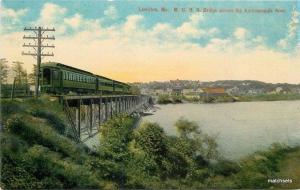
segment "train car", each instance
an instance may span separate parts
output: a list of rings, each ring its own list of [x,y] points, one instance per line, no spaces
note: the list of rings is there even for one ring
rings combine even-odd
[[[63,94],[71,92],[82,93],[95,93],[96,89],[97,79],[92,73],[82,70],[69,66],[59,63],[54,62],[45,63],[41,64],[41,90],[42,92],[58,94]]]
[[[103,76],[95,75],[92,73],[63,64],[54,62],[49,62],[41,64],[41,70],[42,74],[41,79],[41,91],[47,93],[62,94],[66,94],[70,92],[81,94],[85,94],[89,93],[96,94],[130,94],[130,86],[124,83],[117,81],[113,80]]]
[[[130,94],[131,92],[131,86],[125,83],[121,82],[120,82],[122,85],[124,95],[125,94]]]
[[[97,76],[97,91],[102,91],[102,94],[110,94],[114,93],[114,87],[113,80],[102,76],[97,75],[96,78]]]
[[[114,92],[117,94],[122,94],[123,92],[123,84],[121,82],[113,80],[115,81],[113,81],[114,87]]]

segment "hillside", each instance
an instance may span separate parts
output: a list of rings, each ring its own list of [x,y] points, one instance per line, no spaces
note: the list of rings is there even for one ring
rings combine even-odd
[[[2,159],[1,178],[1,187],[7,189],[24,188],[28,189],[37,188],[102,188],[112,184],[102,179],[100,180],[91,169],[89,162],[96,158],[97,154],[90,152],[88,148],[82,144],[77,144],[69,138],[65,136],[66,132],[66,119],[64,116],[63,111],[57,100],[51,100],[47,97],[39,100],[34,100],[30,99],[26,100],[19,99],[14,101],[6,100],[1,100],[2,125],[1,146]]]
[[[142,89],[160,89],[177,88],[179,87],[183,89],[193,89],[209,87],[223,87],[228,92],[234,95],[257,93],[269,93],[275,91],[279,92],[294,93],[300,93],[300,84],[277,83],[276,84],[272,83],[267,83],[259,81],[251,80],[223,80],[208,82],[199,81],[185,80],[170,80],[172,81],[159,82],[155,81],[146,83],[133,83]]]

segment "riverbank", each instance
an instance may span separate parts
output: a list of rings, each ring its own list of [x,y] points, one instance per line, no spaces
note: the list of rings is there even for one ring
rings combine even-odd
[[[263,101],[279,101],[300,100],[300,94],[296,93],[287,93],[285,94],[267,94],[247,95],[233,96],[229,95],[221,96],[201,97],[199,96],[189,96],[181,95],[183,96],[167,95],[162,95],[158,96],[157,100],[157,104],[170,104],[191,103],[211,103],[242,102]]]
[[[295,148],[290,152],[286,154],[284,158],[280,161],[278,176],[278,178],[285,179],[292,179],[293,182],[292,183],[288,183],[276,184],[275,187],[284,189],[288,188],[289,189],[299,189],[300,187],[300,166],[299,162],[300,158],[300,147],[296,147],[298,148]]]

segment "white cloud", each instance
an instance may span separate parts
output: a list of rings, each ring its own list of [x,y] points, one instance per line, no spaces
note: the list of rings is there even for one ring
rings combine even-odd
[[[194,14],[190,16],[189,19],[176,29],[178,33],[180,38],[199,38],[206,34],[204,30],[202,30],[199,28],[200,22],[204,20],[204,18],[203,14]]]
[[[0,9],[0,18],[9,18],[15,20],[21,19],[19,18],[23,16],[28,12],[28,9],[22,9],[16,10],[8,8],[6,8],[3,6],[1,6]]]
[[[64,8],[58,5],[51,3],[45,3],[42,9],[40,14],[40,18],[39,21],[44,23],[41,24],[51,23],[55,23],[58,20],[65,16],[66,10],[67,12],[66,8]]]
[[[25,16],[28,11],[28,9],[27,8],[23,9],[14,10],[14,9],[7,8],[3,6],[0,5],[0,22],[1,26],[0,29],[0,33],[5,33],[8,31],[14,30],[20,24],[21,18],[21,17]]]
[[[239,40],[242,40],[246,38],[248,34],[248,33],[247,29],[240,27],[239,27],[235,29],[234,34],[235,38]]]
[[[277,44],[280,48],[285,49],[289,48],[292,42],[294,42],[296,39],[297,30],[299,26],[299,17],[300,13],[294,7],[292,12],[291,19],[287,26],[288,31],[286,37],[281,39],[277,42]]]
[[[80,14],[76,13],[73,17],[69,18],[65,18],[64,21],[64,22],[73,28],[79,28],[79,27],[82,22],[82,16]]]
[[[56,31],[56,34],[63,34],[66,30],[66,26],[64,25],[62,25],[61,21],[63,20],[67,11],[67,9],[60,6],[56,4],[50,3],[45,3],[42,8],[41,12],[40,13],[40,18],[36,21],[32,22],[33,27],[34,26],[38,25],[42,27],[51,27],[49,28],[55,27]]]
[[[288,47],[288,40],[286,39],[280,39],[277,43],[277,44],[280,48],[285,49]]]
[[[104,12],[104,15],[112,19],[116,19],[118,17],[118,13],[116,8],[113,6],[109,6],[108,9],[107,8]]]
[[[132,32],[138,29],[139,29],[139,25],[144,18],[142,15],[132,15],[128,16],[125,23],[124,24],[124,31],[127,32]]]

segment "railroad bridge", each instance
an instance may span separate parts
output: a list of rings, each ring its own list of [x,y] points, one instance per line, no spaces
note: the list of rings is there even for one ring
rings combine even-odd
[[[69,128],[72,135],[77,141],[85,141],[98,133],[101,126],[104,122],[116,115],[121,114],[138,114],[150,106],[150,97],[143,95],[103,95],[99,96],[61,96],[60,99],[61,102],[64,106],[64,110],[67,116],[69,123]]]

